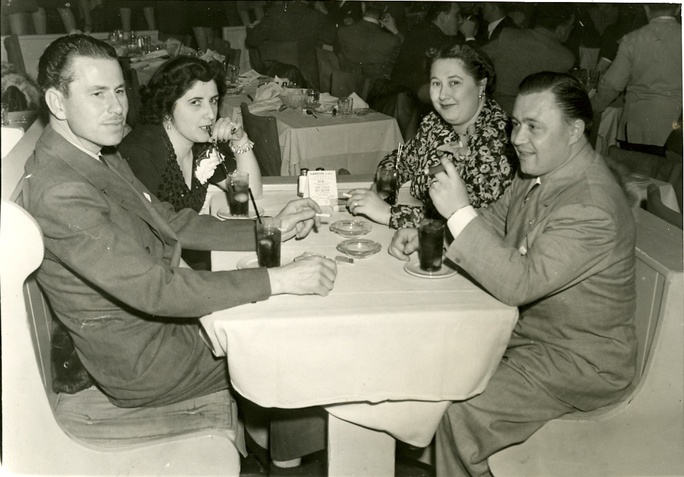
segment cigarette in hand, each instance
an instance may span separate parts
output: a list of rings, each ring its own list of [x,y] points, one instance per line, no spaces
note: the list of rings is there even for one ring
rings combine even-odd
[[[423,172],[427,175],[432,176],[433,176],[440,172],[445,172],[445,168],[442,164],[438,164],[438,165],[428,168],[427,165]]]

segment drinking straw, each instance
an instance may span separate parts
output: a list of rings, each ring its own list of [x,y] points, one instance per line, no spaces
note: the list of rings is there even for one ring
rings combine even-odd
[[[399,162],[403,146],[402,142],[398,145],[398,149],[397,154],[395,158],[394,169],[396,170]]]
[[[249,193],[251,200],[252,203],[254,207],[256,216],[257,216],[258,222],[261,223],[261,219],[260,215],[258,211],[258,208],[255,201],[251,188],[248,188]]]

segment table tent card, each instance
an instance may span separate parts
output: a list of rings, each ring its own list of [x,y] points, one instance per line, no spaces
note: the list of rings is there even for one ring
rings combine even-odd
[[[325,170],[321,171],[309,171],[307,175],[309,197],[318,203],[325,213],[331,210],[338,211],[338,192],[336,178],[336,171],[332,170]]]

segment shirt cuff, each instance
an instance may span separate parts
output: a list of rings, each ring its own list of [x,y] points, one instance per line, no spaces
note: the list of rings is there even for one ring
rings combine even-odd
[[[447,221],[447,225],[454,239],[456,239],[469,223],[478,216],[478,215],[475,209],[471,204],[467,206],[463,207],[454,213]]]

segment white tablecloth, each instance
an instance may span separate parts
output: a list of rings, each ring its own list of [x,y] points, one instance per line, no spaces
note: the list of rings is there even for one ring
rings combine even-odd
[[[346,169],[353,174],[363,174],[374,173],[377,165],[386,155],[403,143],[401,132],[395,119],[384,114],[375,112],[359,116],[355,115],[345,118],[328,114],[317,114],[317,118],[307,115],[302,110],[288,109],[282,112],[272,111],[257,113],[261,115],[274,115],[277,119],[282,158],[281,176],[298,176],[300,168],[314,169],[320,167],[330,170]],[[237,119],[239,115],[239,107],[242,102],[252,102],[245,94],[234,96],[225,96],[221,105],[220,116]]]
[[[418,446],[428,445],[449,400],[465,399],[482,392],[497,366],[517,319],[517,309],[502,304],[460,275],[442,279],[416,278],[403,270],[404,263],[390,256],[386,251],[394,231],[374,223],[372,231],[365,237],[382,243],[383,251],[366,259],[356,260],[354,264],[339,263],[336,284],[329,296],[277,296],[263,302],[222,311],[202,318],[215,354],[227,357],[231,378],[236,390],[261,406],[291,408],[324,405],[331,414],[366,427],[386,431],[397,438]],[[330,232],[327,226],[303,240],[283,243],[283,256],[285,261],[306,251],[332,256],[340,255],[335,246],[344,239]],[[269,215],[276,213],[287,200],[294,198],[294,190],[274,192],[265,187],[264,200],[259,203]],[[212,256],[213,269],[233,269],[240,258],[254,256],[253,252],[234,253],[214,252]],[[347,212],[340,212],[330,219],[349,218]]]

